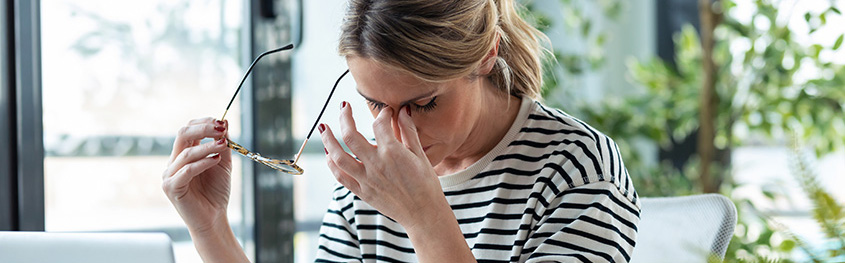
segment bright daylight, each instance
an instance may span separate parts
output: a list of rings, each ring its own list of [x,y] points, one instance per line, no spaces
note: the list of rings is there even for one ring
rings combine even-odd
[[[845,0],[159,0],[137,1],[81,0],[9,0],[0,5],[0,124],[0,226],[0,262],[153,262],[174,263],[227,262],[612,262],[617,263],[702,262],[845,262],[845,71]]]

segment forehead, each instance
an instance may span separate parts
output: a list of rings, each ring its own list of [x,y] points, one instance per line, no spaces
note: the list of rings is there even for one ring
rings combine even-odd
[[[358,92],[365,97],[374,100],[387,103],[398,103],[427,94],[432,94],[442,87],[441,83],[430,82],[419,78],[410,73],[391,67],[372,59],[357,57],[350,57],[346,59],[350,72],[355,80],[357,85]]]

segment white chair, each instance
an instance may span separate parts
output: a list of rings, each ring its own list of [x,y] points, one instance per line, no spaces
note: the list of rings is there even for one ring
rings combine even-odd
[[[723,258],[734,231],[736,224],[737,217],[735,205],[726,197],[716,194],[705,194],[690,196],[653,198],[641,198],[641,212],[636,245],[632,254],[631,263],[639,263],[682,262],[693,263],[698,262],[707,263],[709,257]]]

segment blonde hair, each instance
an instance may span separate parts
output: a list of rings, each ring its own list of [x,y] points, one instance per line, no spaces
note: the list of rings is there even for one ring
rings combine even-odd
[[[498,54],[494,68],[487,77],[504,93],[519,96],[525,96],[539,100],[542,81],[542,71],[541,56],[548,52],[540,44],[540,40],[549,42],[547,37],[520,17],[514,0],[350,0],[347,14],[343,22],[338,52],[344,56],[357,56],[373,59],[398,69],[406,71],[424,80],[438,82],[474,75],[484,57],[498,44]]]

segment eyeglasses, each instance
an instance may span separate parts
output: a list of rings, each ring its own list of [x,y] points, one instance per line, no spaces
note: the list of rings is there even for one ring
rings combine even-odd
[[[267,158],[249,150],[231,140],[228,140],[228,147],[234,150],[245,157],[287,174],[296,175],[300,175],[304,173],[303,169],[296,164],[301,156],[304,149],[320,120],[334,92],[342,78],[349,73],[348,68],[336,81],[323,107],[298,152],[293,160]],[[254,60],[244,75],[235,93],[227,106],[222,118],[220,120],[224,120],[228,111],[235,99],[245,81],[258,61],[264,56],[281,51],[293,49],[294,45],[290,43],[289,45],[262,53]]]

